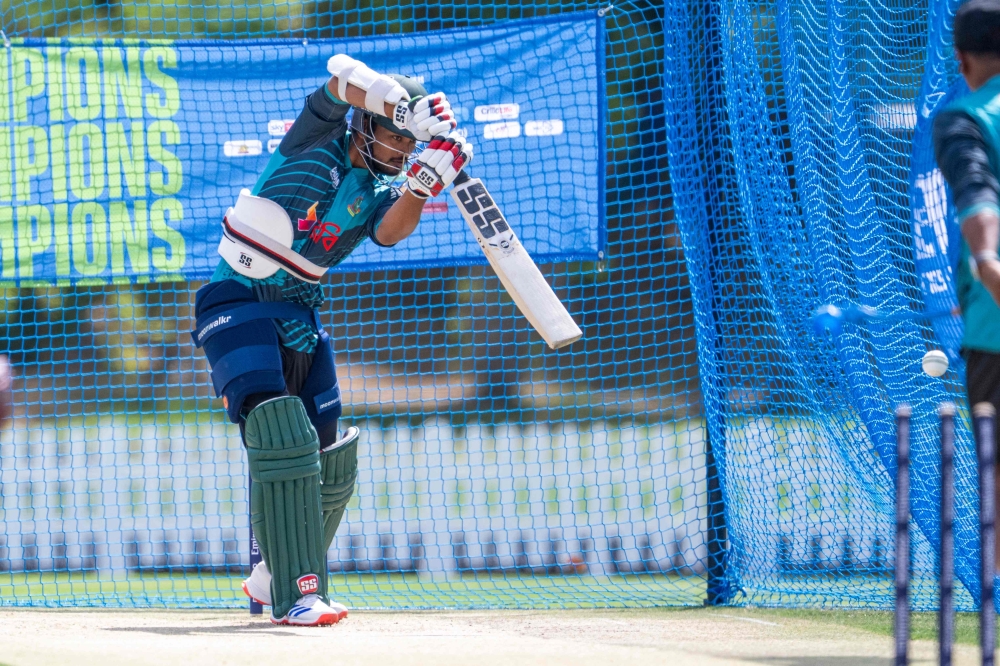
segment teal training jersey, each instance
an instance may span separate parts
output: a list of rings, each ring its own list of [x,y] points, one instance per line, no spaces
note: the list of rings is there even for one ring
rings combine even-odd
[[[963,348],[1000,353],[1000,309],[982,283],[973,278],[969,266],[969,248],[960,234],[949,234],[960,239],[960,248],[953,266],[957,296],[962,313],[964,327]],[[973,119],[980,128],[987,147],[991,169],[994,175],[1000,175],[1000,113],[1000,75],[991,79],[979,90],[949,105],[944,111],[964,113]],[[968,215],[970,211],[959,211],[960,220]]]
[[[332,98],[324,86],[307,98],[305,106],[269,161],[251,193],[280,204],[292,220],[294,231],[293,249],[317,265],[328,267],[341,263],[366,237],[379,245],[375,232],[383,216],[400,195],[399,189],[379,182],[364,168],[354,168],[350,162],[347,150],[351,139],[346,118],[350,106]],[[252,289],[259,300],[264,302],[291,301],[316,309],[324,302],[324,293],[321,285],[302,281],[281,270],[269,278],[253,279],[240,275],[222,260],[211,281],[230,279],[239,281]],[[319,337],[310,326],[300,321],[277,320],[281,343],[297,351],[312,352]]]

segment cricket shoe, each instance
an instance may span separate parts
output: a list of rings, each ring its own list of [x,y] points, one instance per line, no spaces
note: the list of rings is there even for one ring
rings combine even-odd
[[[242,582],[242,588],[245,594],[254,601],[262,605],[268,606],[272,605],[270,588],[271,576],[265,562],[261,560],[254,568],[250,576]],[[337,613],[338,621],[347,617],[349,608],[341,604],[332,601],[327,605]]]
[[[310,594],[299,598],[283,618],[275,618],[272,612],[271,619],[272,624],[299,626],[322,626],[336,624],[340,619],[339,613],[321,600],[317,594]]]
[[[269,606],[271,605],[271,594],[270,590],[271,576],[264,561],[260,561],[253,569],[250,576],[243,581],[242,588],[245,594],[252,600],[259,604]]]

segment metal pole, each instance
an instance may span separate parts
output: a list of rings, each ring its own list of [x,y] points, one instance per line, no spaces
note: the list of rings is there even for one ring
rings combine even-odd
[[[252,522],[250,519],[251,513],[249,508],[250,504],[249,498],[251,497],[253,481],[248,475],[248,520],[250,547],[250,571],[252,571],[256,564],[262,561],[262,556],[256,539],[253,531]],[[263,615],[263,606],[255,601],[251,599],[249,605],[249,610],[251,615]]]
[[[944,402],[939,406],[941,454],[941,500],[939,606],[939,666],[952,666],[952,648],[954,640],[954,601],[953,597],[954,577],[954,461],[955,439],[955,405],[950,402]]]
[[[725,518],[725,508],[719,476],[711,443],[711,436],[706,437],[706,476],[708,497],[707,502],[707,532],[706,537],[708,553],[707,562],[707,584],[705,606],[725,605],[729,600],[729,592],[726,574],[727,529]]]
[[[995,425],[996,409],[991,403],[983,402],[973,406],[973,418],[978,457],[980,501],[981,602],[980,615],[980,641],[983,666],[993,666],[996,638],[996,617],[994,597],[995,559],[995,520],[996,516],[995,495],[995,476],[996,454]]]
[[[707,204],[704,209],[703,232],[699,234],[706,250],[703,260],[707,269],[707,292],[703,301],[713,310],[706,319],[714,330],[714,339],[704,346],[699,345],[701,385],[706,417],[706,431],[716,436],[707,435],[706,444],[707,524],[707,582],[706,605],[724,605],[729,603],[733,594],[728,577],[728,535],[724,500],[718,461],[724,457],[726,449],[726,382],[714,376],[716,372],[725,373],[727,328],[714,311],[718,302],[713,294],[722,293],[728,288],[729,278],[719,266],[729,265],[723,249],[732,231],[728,216],[739,207],[736,169],[731,150],[732,138],[727,114],[726,97],[724,36],[728,28],[728,20],[719,4],[714,2],[691,2],[690,22],[697,34],[692,43],[703,50],[703,56],[692,71],[695,89],[692,97],[705,148],[700,157],[699,170],[703,177]]]
[[[909,457],[911,408],[907,405],[899,405],[895,411],[896,423],[896,485],[895,489],[896,517],[896,528],[894,560],[895,602],[894,624],[895,666],[908,666],[908,646],[910,621],[908,595],[910,550],[908,526],[910,510],[909,505]]]

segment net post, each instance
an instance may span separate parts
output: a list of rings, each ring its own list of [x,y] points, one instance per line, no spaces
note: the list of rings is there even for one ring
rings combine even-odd
[[[973,421],[978,460],[980,505],[980,551],[981,563],[980,625],[981,663],[985,666],[991,666],[995,663],[996,621],[994,579],[996,571],[995,560],[995,525],[996,513],[995,480],[996,451],[995,428],[996,408],[990,403],[982,401],[973,407]]]
[[[707,574],[707,583],[705,605],[710,606],[726,605],[730,600],[729,588],[726,578],[726,549],[728,537],[725,516],[725,508],[721,485],[710,434],[706,434],[706,466],[707,498],[707,530],[706,537],[708,553],[706,570]]]
[[[954,476],[955,424],[956,406],[950,402],[943,402],[939,406],[941,457],[941,510],[939,564],[939,612],[938,616],[939,656],[939,666],[950,666],[952,662],[952,648],[954,641],[954,601],[953,597],[954,579],[954,495],[955,489]]]
[[[912,413],[910,406],[903,404],[895,409],[896,431],[895,526],[894,571],[895,596],[894,619],[895,666],[906,666],[908,662],[908,647],[910,618],[908,597],[910,548],[908,527],[910,510],[909,503],[909,476],[910,420]]]
[[[253,482],[251,477],[248,474],[248,520],[249,540],[250,552],[249,550],[250,573],[252,573],[254,567],[263,559],[253,530],[251,517],[250,502]],[[249,607],[250,615],[263,615],[263,606],[250,598]]]
[[[690,25],[700,25],[699,36],[693,43],[702,53],[699,66],[691,74],[704,80],[703,94],[694,96],[695,114],[701,124],[701,161],[698,167],[705,178],[705,193],[712,206],[699,224],[699,242],[706,250],[707,271],[701,288],[706,290],[706,301],[716,303],[715,293],[728,289],[727,256],[730,225],[719,211],[738,206],[738,195],[732,184],[737,182],[735,161],[729,148],[732,138],[726,111],[727,105],[725,72],[728,55],[722,46],[727,20],[717,2],[697,2],[691,4]],[[728,578],[728,534],[722,485],[715,452],[725,452],[727,397],[725,387],[717,384],[710,366],[723,363],[728,332],[722,322],[715,317],[712,305],[708,319],[715,322],[705,327],[711,339],[699,347],[701,387],[706,420],[707,543],[707,575],[706,606],[726,605],[731,601],[734,591]],[[717,437],[712,440],[713,424]]]

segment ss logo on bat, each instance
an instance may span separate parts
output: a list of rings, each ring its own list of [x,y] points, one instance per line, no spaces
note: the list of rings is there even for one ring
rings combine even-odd
[[[463,207],[472,218],[474,223],[484,238],[488,239],[509,229],[508,225],[489,194],[481,184],[476,183],[465,190],[458,192],[458,196]]]

